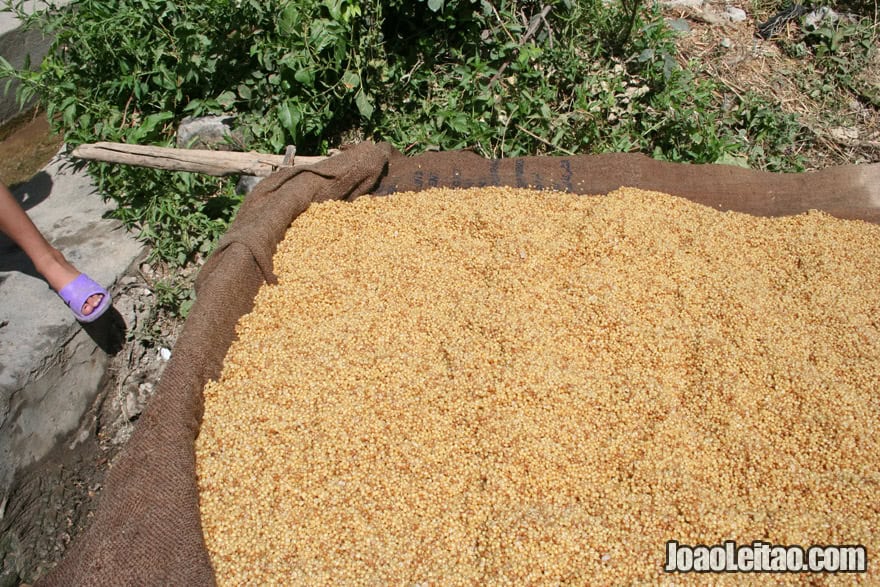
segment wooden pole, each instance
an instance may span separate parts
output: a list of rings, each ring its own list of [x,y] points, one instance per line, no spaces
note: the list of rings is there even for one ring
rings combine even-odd
[[[216,176],[239,175],[267,176],[281,167],[310,165],[328,158],[321,156],[300,156],[292,155],[289,148],[287,155],[274,155],[250,152],[215,151],[198,149],[181,149],[121,143],[100,142],[91,144],[83,144],[75,148],[72,153],[73,157],[83,159],[177,171],[184,171],[200,173]]]

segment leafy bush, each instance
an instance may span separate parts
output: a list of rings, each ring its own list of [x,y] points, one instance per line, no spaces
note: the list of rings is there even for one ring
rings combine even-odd
[[[880,91],[861,80],[861,76],[872,62],[877,51],[879,37],[877,25],[868,18],[853,19],[849,17],[839,17],[835,19],[825,18],[818,27],[808,27],[804,36],[804,44],[812,50],[817,67],[840,87],[851,92],[861,100],[876,107],[880,107]]]
[[[737,160],[784,170],[798,167],[784,143],[765,139],[759,152],[748,142],[762,132],[790,138],[790,130],[771,108],[760,113],[745,99],[723,108],[718,88],[677,64],[673,36],[658,13],[633,0],[607,5],[600,0],[74,0],[67,10],[51,6],[28,17],[21,12],[21,1],[8,6],[29,24],[57,34],[53,50],[37,71],[16,71],[4,63],[0,75],[21,79],[21,99],[37,93],[70,146],[103,140],[168,146],[182,117],[209,114],[235,115],[245,148],[279,153],[289,143],[302,152],[322,152],[342,141],[360,138],[387,140],[405,152],[472,148],[487,156],[638,151],[673,161],[709,162]],[[183,263],[197,251],[208,251],[239,203],[229,180],[97,164],[89,166],[105,194],[119,203],[116,214],[155,245],[160,257]]]

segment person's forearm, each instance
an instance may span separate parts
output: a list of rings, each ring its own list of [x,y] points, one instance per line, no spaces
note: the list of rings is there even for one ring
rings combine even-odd
[[[0,232],[4,233],[20,247],[31,260],[38,270],[53,256],[54,250],[16,200],[8,188],[0,182]]]

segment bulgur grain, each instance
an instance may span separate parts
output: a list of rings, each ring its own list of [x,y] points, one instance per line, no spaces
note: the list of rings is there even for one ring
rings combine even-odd
[[[197,443],[197,464],[205,538],[220,584],[614,584],[654,582],[702,583],[706,576],[662,575],[666,540],[688,543],[865,544],[870,557],[880,545],[880,435],[880,227],[816,213],[773,220],[717,211],[672,196],[626,189],[596,198],[504,188],[441,190],[314,205],[295,221],[274,257],[279,284],[261,289],[253,312],[241,319],[220,380],[205,387],[205,417]],[[868,576],[808,576],[829,584],[875,580],[873,569]],[[713,583],[766,582],[767,576],[715,576]],[[773,581],[799,583],[806,577],[786,574]]]

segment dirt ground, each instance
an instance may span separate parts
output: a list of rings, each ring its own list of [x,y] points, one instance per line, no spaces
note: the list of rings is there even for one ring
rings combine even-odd
[[[63,142],[62,136],[50,132],[49,125],[44,113],[37,111],[31,111],[22,114],[0,129],[0,178],[9,188],[28,180],[48,162],[59,150]]]
[[[732,22],[723,15],[732,4],[710,1],[697,8],[685,6],[671,7],[666,10],[667,18],[679,18],[687,22],[690,31],[680,37],[678,58],[682,65],[695,60],[726,91],[738,96],[754,92],[781,106],[784,112],[797,115],[806,133],[815,139],[812,145],[797,147],[805,161],[805,170],[815,170],[834,165],[880,163],[880,109],[857,95],[817,90],[823,83],[821,72],[812,70],[813,62],[808,56],[797,59],[786,55],[780,46],[797,41],[802,33],[794,23],[787,24],[775,40],[763,40],[756,35],[756,25],[774,15],[768,10],[750,12],[743,22]],[[875,47],[873,59],[861,75],[861,81],[876,93],[880,92],[880,47]],[[875,24],[875,45],[880,38]],[[741,7],[748,11],[748,4],[738,3]],[[841,18],[852,18],[845,12]]]
[[[167,274],[167,268],[142,261],[121,280],[113,294],[121,315],[130,316],[125,343],[114,358],[107,380],[84,423],[85,439],[71,451],[69,442],[60,445],[57,451],[21,475],[12,498],[0,510],[0,540],[0,587],[32,582],[47,571],[60,559],[67,545],[86,527],[98,500],[106,472],[129,437],[147,401],[151,397],[183,322],[157,312],[153,285]],[[781,104],[785,110],[799,114],[804,125],[817,137],[816,146],[804,153],[808,170],[848,163],[880,162],[880,113],[877,108],[854,100],[842,111],[829,116],[828,103],[807,93],[793,81],[800,62],[785,56],[775,44],[755,38],[755,24],[768,14],[749,13],[745,21],[733,22],[723,17],[727,4],[706,4],[697,8],[682,6],[666,9],[668,18],[686,21],[688,30],[679,41],[680,61],[698,60],[718,81],[735,94],[755,89]],[[0,176],[8,185],[24,181],[48,162],[61,145],[61,138],[50,134],[44,115],[29,113],[0,133]],[[880,51],[867,75],[880,85]],[[186,278],[193,280],[196,267],[184,271]]]
[[[157,312],[153,284],[163,277],[164,268],[141,261],[111,289],[115,308],[126,321],[124,341],[113,356],[104,381],[79,430],[58,445],[50,455],[18,474],[9,499],[0,510],[0,587],[31,583],[51,569],[60,559],[69,543],[87,526],[97,505],[106,473],[129,438],[165,367],[184,321]],[[190,268],[184,278],[194,279],[195,270]]]

